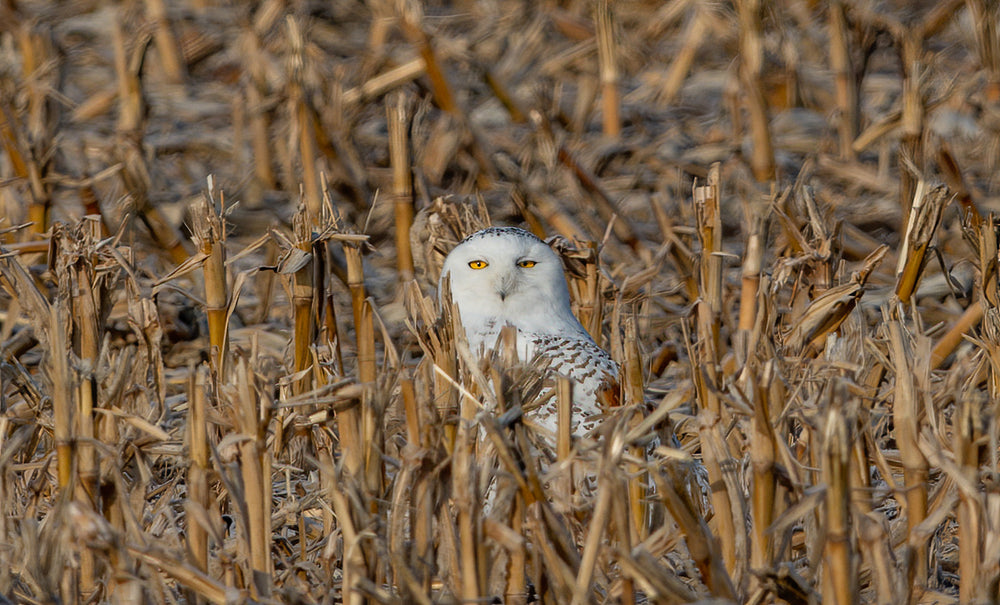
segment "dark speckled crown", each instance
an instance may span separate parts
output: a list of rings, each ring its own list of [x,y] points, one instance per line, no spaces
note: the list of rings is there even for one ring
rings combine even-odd
[[[543,244],[544,242],[527,230],[517,227],[489,227],[469,235],[459,242],[459,245],[468,242],[480,239],[485,239],[490,237],[511,236],[526,238]]]

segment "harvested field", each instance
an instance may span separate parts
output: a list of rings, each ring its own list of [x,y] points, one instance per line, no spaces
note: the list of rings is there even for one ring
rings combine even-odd
[[[1000,600],[1000,227],[1000,6],[987,0],[809,2],[804,0],[516,2],[124,0],[120,2],[6,0],[0,17],[0,603],[489,603],[854,603],[992,603]],[[526,227],[562,254],[577,317],[621,367],[622,400],[595,434],[570,440],[564,424],[550,460],[531,412],[549,391],[568,410],[566,384],[504,353],[478,359],[466,346],[454,314],[436,304],[441,260],[460,238],[490,223]],[[581,488],[581,472],[597,483],[593,494]]]

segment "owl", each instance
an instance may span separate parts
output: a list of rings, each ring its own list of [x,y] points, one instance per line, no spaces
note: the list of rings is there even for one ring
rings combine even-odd
[[[619,373],[617,365],[595,342],[572,313],[569,292],[560,258],[545,242],[524,229],[509,227],[491,227],[472,234],[461,241],[446,258],[442,269],[441,285],[448,279],[452,301],[459,314],[470,347],[474,353],[485,353],[497,346],[499,334],[506,325],[516,329],[516,344],[519,358],[554,374],[568,377],[573,385],[571,431],[576,436],[586,435],[598,426],[606,407],[617,402],[619,390]],[[555,434],[557,421],[556,400],[550,396],[547,402],[531,413],[530,419]]]

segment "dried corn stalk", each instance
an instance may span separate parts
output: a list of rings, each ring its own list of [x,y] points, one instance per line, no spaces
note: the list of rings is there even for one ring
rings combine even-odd
[[[939,225],[944,208],[952,196],[948,188],[941,184],[924,193],[924,181],[919,181],[915,195],[920,199],[915,199],[911,208],[902,250],[898,260],[897,273],[896,295],[904,304],[909,302],[918,285],[927,260],[926,254]]]
[[[861,268],[852,275],[850,282],[828,289],[808,306],[801,315],[795,318],[784,342],[790,351],[801,351],[805,355],[815,354],[823,350],[826,337],[839,328],[856,306],[864,292],[864,287],[870,275],[881,262],[888,251],[888,246],[883,245],[870,254],[865,260]]]

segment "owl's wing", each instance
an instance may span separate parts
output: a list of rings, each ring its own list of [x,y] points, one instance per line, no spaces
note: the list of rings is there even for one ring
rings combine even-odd
[[[574,382],[573,410],[574,426],[580,427],[574,432],[585,434],[597,427],[608,409],[620,405],[621,399],[618,366],[605,351],[588,338],[557,335],[539,335],[532,337],[534,354],[533,365],[541,366],[556,374],[568,377]]]

